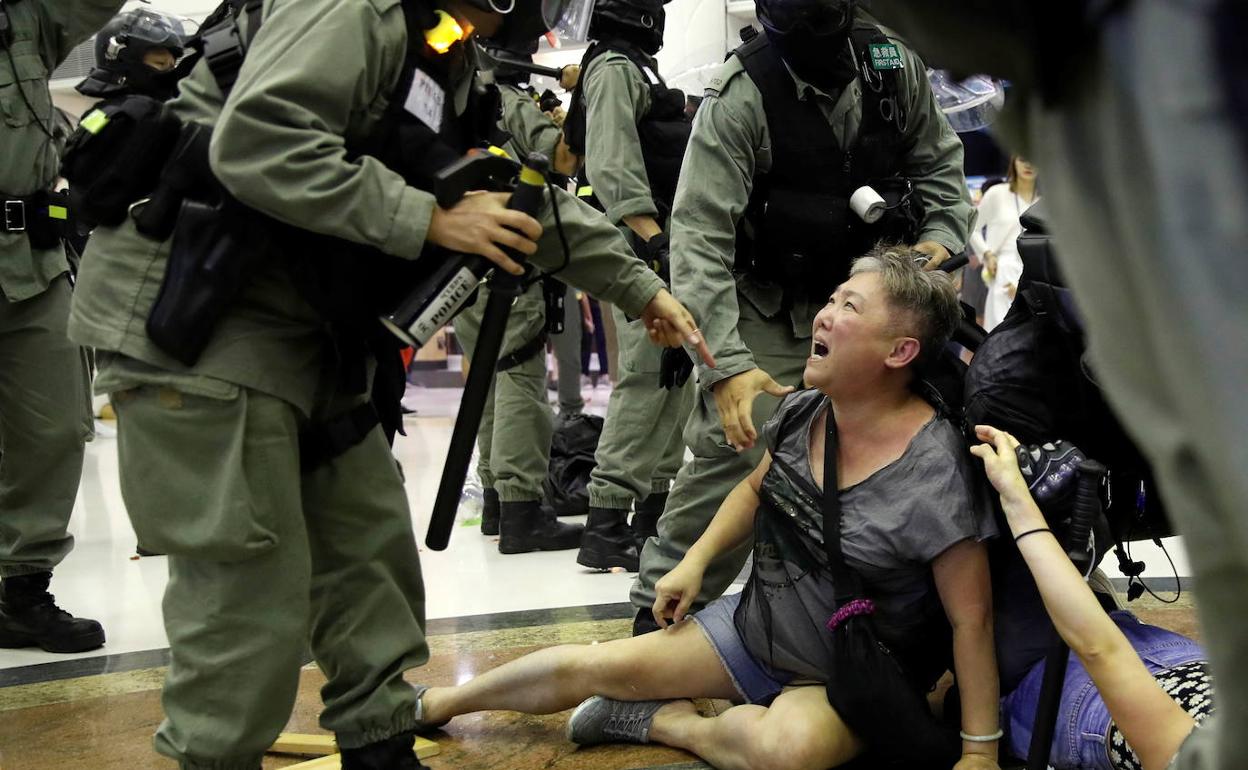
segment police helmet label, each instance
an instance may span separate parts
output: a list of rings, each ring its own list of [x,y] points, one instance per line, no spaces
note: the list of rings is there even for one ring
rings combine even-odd
[[[872,69],[878,71],[895,70],[904,69],[904,61],[896,43],[870,43],[869,50]]]
[[[404,108],[435,132],[441,131],[446,97],[445,92],[429,74],[416,69],[411,87],[404,103]]]

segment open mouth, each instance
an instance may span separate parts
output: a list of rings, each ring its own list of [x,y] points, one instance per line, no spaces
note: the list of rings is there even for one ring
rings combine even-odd
[[[827,345],[817,340],[813,342],[811,358],[815,360],[821,359],[827,355],[828,351]]]

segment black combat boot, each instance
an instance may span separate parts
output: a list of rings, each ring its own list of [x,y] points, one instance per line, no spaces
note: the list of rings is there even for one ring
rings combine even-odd
[[[557,521],[553,511],[543,509],[540,501],[500,502],[500,531],[499,552],[505,554],[512,554],[536,551],[552,551],[572,549],[579,547],[584,529],[581,525],[565,524]]]
[[[657,535],[657,523],[665,508],[668,497],[668,492],[656,492],[651,494],[639,503],[632,519],[631,526],[637,542],[637,549],[640,554],[646,540],[650,537]]]
[[[98,621],[76,618],[55,605],[54,598],[47,590],[52,576],[50,571],[6,578],[0,583],[0,648],[16,648],[37,646],[45,651],[55,653],[75,653],[88,651],[101,647],[105,641],[104,631]]]
[[[341,751],[341,770],[429,770],[418,759],[414,749],[415,733],[409,732],[355,749],[345,749]]]
[[[494,488],[484,488],[483,493],[483,505],[481,523],[481,534],[489,536],[499,536],[500,504],[498,494]]]
[[[624,509],[590,507],[580,550],[576,559],[578,564],[595,569],[608,570],[614,567],[622,567],[631,573],[639,570],[639,556],[633,531],[627,524],[628,511]]]

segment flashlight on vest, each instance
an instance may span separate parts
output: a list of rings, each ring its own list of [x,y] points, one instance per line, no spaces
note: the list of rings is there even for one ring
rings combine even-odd
[[[464,30],[454,17],[445,11],[439,9],[435,11],[439,22],[434,27],[424,31],[425,40],[429,46],[439,54],[444,54],[456,43],[465,38]]]
[[[478,254],[444,254],[445,259],[407,295],[394,312],[379,319],[387,329],[406,344],[418,349],[424,345],[464,307],[494,264]],[[519,182],[509,198],[508,208],[536,216],[542,204],[546,181],[541,165],[545,160],[544,156],[536,156],[533,163],[528,162],[520,169]],[[474,167],[485,170],[489,165],[497,166],[504,165],[515,170],[516,163],[502,157],[489,155],[463,159],[448,173],[454,176],[456,167],[465,171],[464,179],[472,179]],[[461,194],[444,208],[463,198]]]

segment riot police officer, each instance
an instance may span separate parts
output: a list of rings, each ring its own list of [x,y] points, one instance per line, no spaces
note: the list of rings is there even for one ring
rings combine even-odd
[[[50,73],[119,8],[120,0],[8,0],[0,3],[0,189],[0,405],[0,578],[0,647],[38,646],[50,652],[80,652],[102,646],[105,632],[94,620],[77,619],[57,607],[48,591],[52,571],[71,551],[74,539],[66,532],[81,477],[85,441],[92,431],[89,376],[83,351],[67,339],[65,328],[70,302],[69,266],[61,239],[64,209],[49,198],[59,162],[49,82]]]
[[[74,89],[86,96],[108,98],[133,93],[144,94],[163,101],[174,96],[179,78],[185,74],[178,69],[178,60],[182,57],[187,36],[181,21],[171,15],[147,9],[135,9],[117,15],[98,33],[95,42],[95,67]]]
[[[640,256],[666,275],[667,235],[664,231],[689,130],[683,93],[664,84],[653,55],[662,47],[665,15],[661,0],[597,0],[588,32],[593,42],[581,61],[581,83],[574,93],[565,129],[574,151],[584,153],[587,184],[611,222],[621,226]],[[657,388],[664,354],[647,344],[644,326],[619,308],[612,308],[619,344],[619,365],[589,487],[590,508],[584,540],[576,561],[585,566],[602,569],[619,566],[635,572],[638,567],[637,541],[651,534],[685,452],[680,430],[692,405],[693,387],[684,379],[670,388]],[[637,503],[631,531],[627,523],[628,511]]]
[[[557,521],[553,512],[541,506],[542,486],[549,466],[553,418],[546,394],[547,292],[566,293],[566,288],[551,281],[537,281],[513,305],[494,384],[487,403],[478,438],[478,470],[483,488],[482,534],[500,536],[499,549],[503,554],[576,548],[580,543],[583,527]],[[571,177],[578,169],[580,160],[569,152],[561,131],[540,108],[528,84],[528,71],[501,63],[491,71],[503,105],[496,139],[514,158],[540,151],[555,160],[555,172]],[[471,363],[489,291],[482,288],[476,303],[457,318],[455,327]],[[536,39],[510,49],[491,49],[503,61],[529,61],[538,48]]]
[[[426,660],[423,582],[406,494],[376,412],[397,413],[397,404],[367,403],[369,376],[388,350],[369,335],[390,278],[457,251],[480,255],[514,274],[522,270],[501,248],[527,253],[543,268],[560,268],[551,207],[557,203],[573,257],[561,275],[652,320],[656,339],[677,343],[693,334],[688,313],[628,256],[620,236],[567,194],[546,195],[538,220],[506,208],[507,194],[482,192],[443,208],[429,191],[432,175],[486,138],[477,134],[495,123],[497,105],[476,79],[473,34],[500,40],[530,40],[547,28],[538,0],[517,0],[505,14],[487,0],[244,0],[221,28],[204,31],[206,54],[155,121],[155,136],[172,116],[180,129],[150,192],[138,194],[117,224],[97,227],[84,260],[70,322],[70,336],[101,351],[97,390],[110,394],[118,414],[122,491],[132,523],[144,544],[168,554],[170,575],[163,606],[171,657],[155,749],[187,767],[254,768],[290,716],[306,643],[327,676],[321,724],[336,734],[344,768],[414,768],[413,732],[423,728],[416,689],[402,675]],[[176,212],[170,237],[158,212]],[[112,122],[87,115],[102,137]],[[171,170],[185,185],[166,186]],[[546,3],[556,17],[564,4]]]
[[[718,369],[699,368],[699,396],[684,432],[694,457],[679,473],[655,537],[646,542],[631,599],[638,609],[635,632],[651,630],[656,581],[673,568],[704,530],[725,496],[761,459],[756,432],[800,378],[810,347],[811,320],[846,274],[850,262],[881,238],[908,242],[929,255],[931,268],[963,249],[973,213],[962,172],[962,146],[933,99],[922,61],[850,0],[757,0],[758,17],[764,31],[737,49],[709,84],[690,140],[672,219],[673,288],[694,310],[717,358]],[[721,594],[741,569],[749,547],[723,557],[708,569],[696,607]]]

